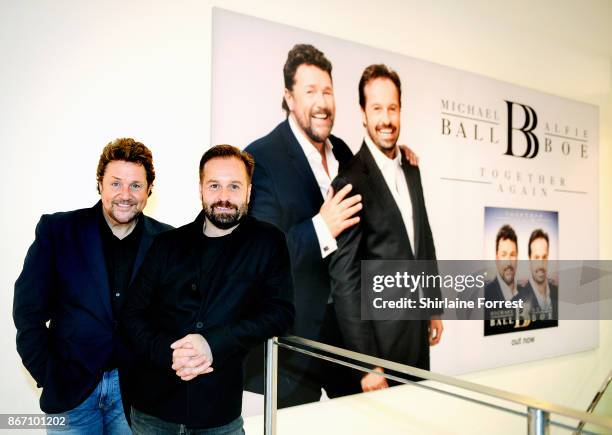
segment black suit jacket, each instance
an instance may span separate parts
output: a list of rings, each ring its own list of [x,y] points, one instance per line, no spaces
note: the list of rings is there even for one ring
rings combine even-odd
[[[485,285],[485,299],[488,301],[504,301],[505,299],[501,290],[498,278],[496,276],[494,279]]]
[[[519,311],[519,317],[517,320],[517,313],[516,309],[500,308],[484,308],[484,336],[521,331],[531,328],[527,327],[517,326],[523,324],[523,320],[529,313],[524,309],[526,311]],[[497,276],[485,285],[484,293],[486,301],[504,301],[506,300],[500,286],[499,279]],[[517,284],[517,293],[510,301],[515,301],[522,300],[523,304],[530,303],[530,297],[525,288]]]
[[[253,155],[255,161],[250,206],[250,213],[260,220],[274,224],[285,233],[290,254],[295,291],[296,318],[292,331],[294,335],[325,342],[323,324],[330,292],[330,283],[328,269],[329,257],[322,260],[319,244],[312,221],[324,201],[317,182],[303,150],[292,131],[286,119],[267,135],[253,142],[245,150]],[[322,370],[318,361],[295,353],[281,352],[281,357],[278,386],[280,407],[311,401],[302,389],[305,382],[319,382],[308,373]],[[263,347],[252,351],[247,363],[247,390],[263,394]],[[344,141],[330,134],[333,151],[341,169],[352,157],[352,153]],[[321,384],[311,389],[319,391]],[[336,325],[336,336],[340,335]]]
[[[514,322],[515,318],[514,314],[509,314],[511,310],[505,310],[486,308],[484,310],[484,335],[486,336],[509,332],[513,332],[515,327]],[[499,279],[496,277],[486,284],[484,291],[486,301],[505,301],[499,282]],[[509,315],[503,315],[509,319],[503,325],[499,319],[499,316],[502,311]],[[518,294],[514,297],[517,298]]]
[[[537,300],[535,293],[537,290],[533,289],[530,281],[527,281],[524,287],[519,290],[527,302],[529,302],[530,312],[535,316],[535,320],[558,320],[558,287],[550,281],[548,284],[550,293],[551,305],[552,310],[549,312],[543,312]]]
[[[243,361],[250,348],[270,337],[284,334],[293,322],[294,310],[292,302],[293,290],[288,253],[284,236],[276,227],[248,217],[231,233],[210,267],[202,271],[202,249],[206,249],[206,239],[202,233],[204,216],[202,212],[194,222],[161,235],[155,240],[130,291],[122,314],[122,325],[130,342],[137,351],[139,360],[130,382],[134,408],[164,420],[192,426],[209,428],[227,424],[240,416],[243,386]],[[172,343],[190,333],[200,334],[206,338],[212,351],[214,372],[183,382],[172,368]]]
[[[361,260],[436,260],[434,243],[426,211],[419,169],[409,164],[402,154],[402,168],[407,181],[412,204],[415,240],[409,240],[401,214],[379,168],[364,142],[359,152],[332,183],[335,191],[350,183],[354,192],[362,194],[362,206],[360,223],[344,231],[337,239],[338,249],[332,256],[330,266],[332,292],[339,323],[346,344],[351,350],[426,369],[429,367],[428,321],[401,321],[397,320],[375,321],[361,321]],[[427,296],[440,297],[439,290]],[[428,314],[438,314],[438,310]]]
[[[293,133],[286,119],[266,136],[257,140],[244,149],[253,155],[255,162],[250,207],[250,213],[258,219],[274,224],[286,234],[295,285],[296,318],[293,331],[296,335],[315,340],[319,338],[319,334],[330,292],[328,261],[322,258],[312,219],[319,211],[324,199],[321,194],[318,184],[301,147]],[[352,158],[352,153],[344,141],[332,135],[330,139],[333,147],[333,152],[341,168]]]
[[[41,409],[49,414],[68,411],[81,403],[100,381],[103,370],[113,351],[113,343],[121,340],[117,333],[117,322],[113,317],[108,279],[99,227],[99,215],[102,211],[100,201],[94,207],[42,216],[36,228],[35,240],[28,251],[21,274],[14,285],[13,316],[17,331],[17,349],[25,366],[43,391],[40,400]],[[132,274],[133,279],[155,235],[172,227],[141,214],[144,225],[139,247]],[[127,353],[121,360],[129,362],[130,354],[123,345],[118,351]],[[124,382],[124,367],[119,367],[123,388]]]

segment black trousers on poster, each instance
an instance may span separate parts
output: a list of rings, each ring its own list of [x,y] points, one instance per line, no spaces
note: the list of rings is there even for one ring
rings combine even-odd
[[[318,401],[321,397],[321,389],[324,389],[328,397],[334,398],[361,392],[360,380],[363,372],[284,348],[279,348],[278,365],[278,399],[277,404],[279,409]],[[320,336],[317,341],[337,347],[344,347],[338,324],[333,303],[327,305]],[[254,365],[247,365],[247,390],[262,394],[264,390],[264,379],[263,370],[254,370]],[[255,350],[256,354],[262,355],[262,363],[259,367],[263,368],[264,351],[263,346]],[[335,358],[342,359],[335,356],[329,355]]]

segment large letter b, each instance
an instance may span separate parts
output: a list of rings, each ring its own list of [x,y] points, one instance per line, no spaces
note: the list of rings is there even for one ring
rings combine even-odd
[[[508,147],[504,155],[509,155],[517,157],[530,158],[534,158],[538,153],[539,147],[539,143],[537,138],[533,132],[537,125],[537,116],[535,111],[529,106],[505,100],[508,112],[508,135],[507,139]],[[520,155],[515,155],[513,152],[513,130],[521,131],[525,135],[526,143],[526,149],[524,154]],[[523,109],[525,116],[525,122],[522,127],[518,128],[513,127],[513,105],[519,106]]]

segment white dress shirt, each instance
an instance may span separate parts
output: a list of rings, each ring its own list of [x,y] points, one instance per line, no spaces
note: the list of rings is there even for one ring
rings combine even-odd
[[[513,289],[509,287],[499,274],[499,270],[497,273],[497,279],[501,290],[505,300],[507,301],[511,301],[513,297],[517,295],[518,293],[516,279],[514,280],[513,285]]]
[[[325,198],[331,186],[332,180],[337,176],[338,172],[339,164],[332,151],[332,145],[328,138],[325,143],[325,149],[326,161],[329,174],[325,171],[320,153],[302,132],[291,114],[288,118],[289,125],[293,133],[301,147],[305,155],[319,187],[323,199]],[[312,221],[320,248],[322,258],[325,258],[337,249],[337,243],[319,212],[312,219]]]
[[[384,154],[373,142],[366,131],[364,140],[377,165],[380,170],[401,214],[405,228],[409,237],[414,256],[416,257],[413,212],[411,199],[405,175],[402,169],[401,156],[401,150],[396,145],[396,153],[395,158],[391,159]]]

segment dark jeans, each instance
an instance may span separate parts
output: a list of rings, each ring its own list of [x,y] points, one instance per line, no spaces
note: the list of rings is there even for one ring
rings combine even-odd
[[[242,416],[225,425],[212,428],[192,428],[188,427],[183,424],[175,423],[166,421],[139,411],[132,407],[131,412],[132,431],[134,435],[168,435],[172,434],[181,435],[244,435],[243,422]]]

